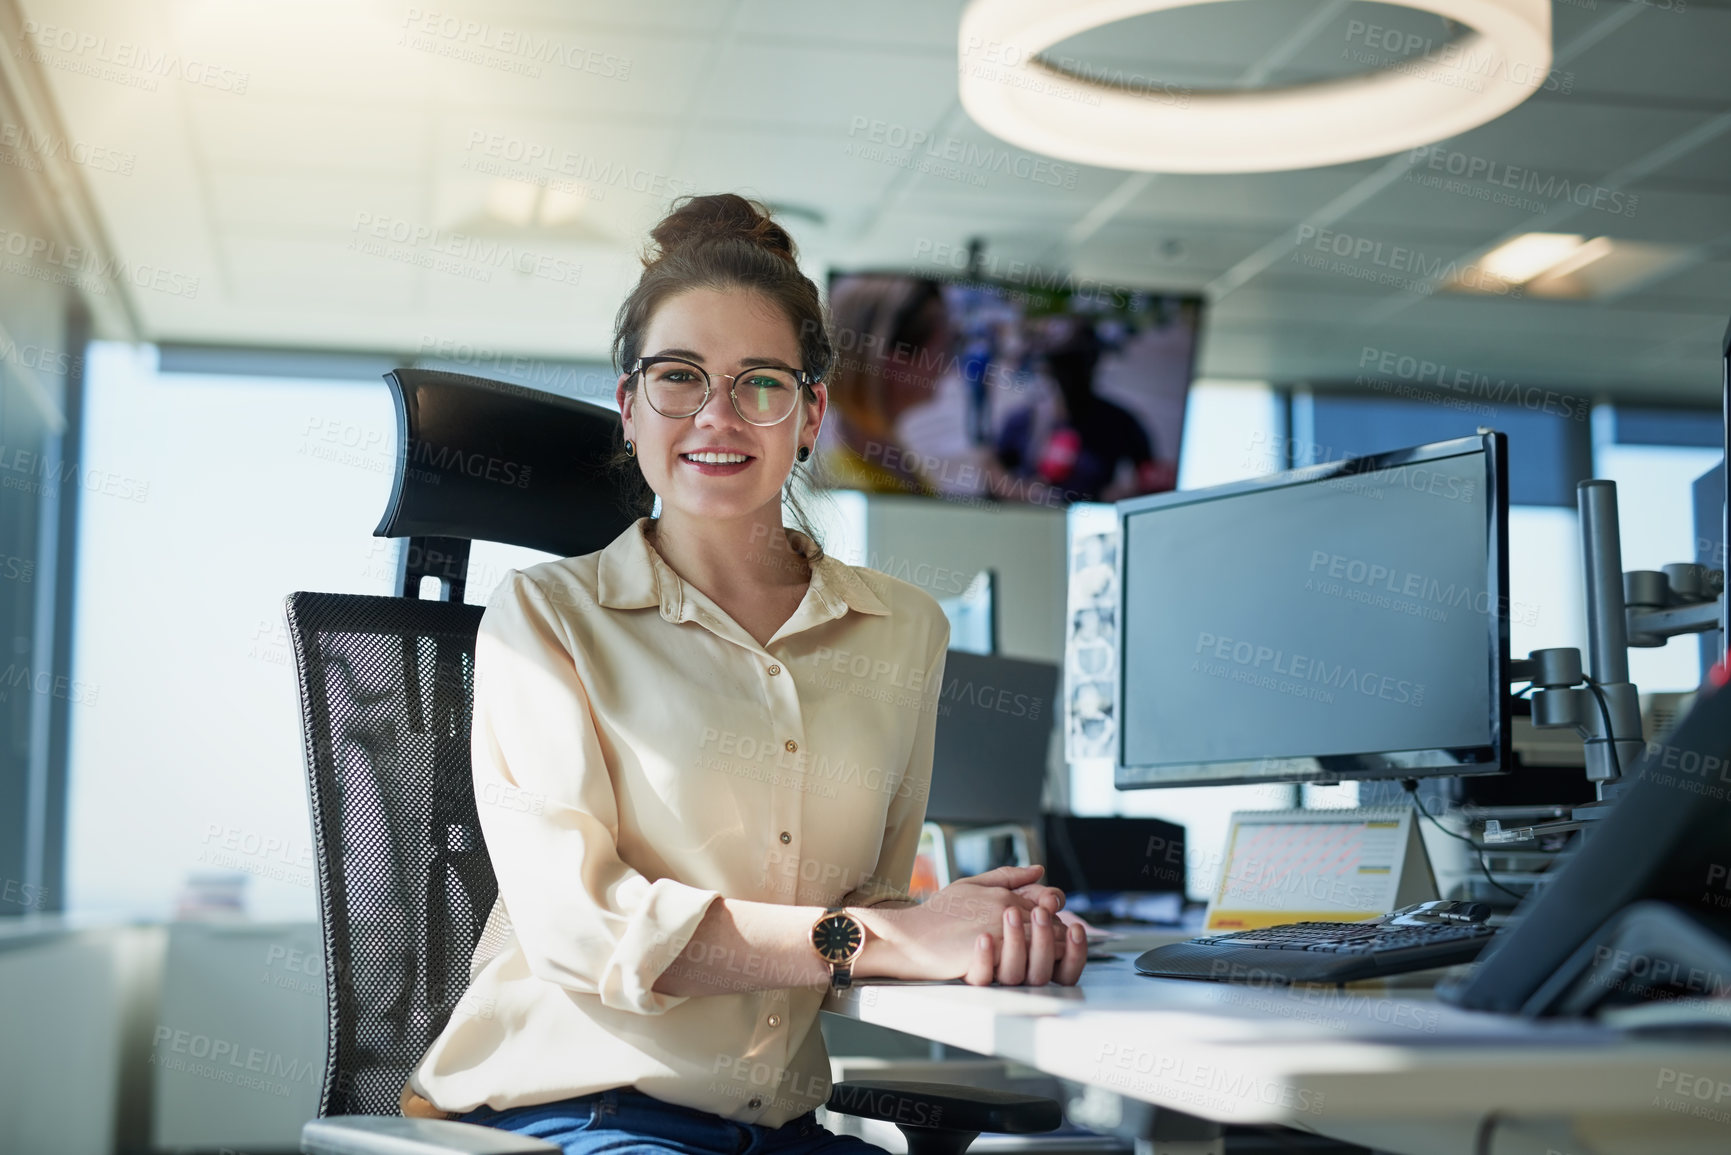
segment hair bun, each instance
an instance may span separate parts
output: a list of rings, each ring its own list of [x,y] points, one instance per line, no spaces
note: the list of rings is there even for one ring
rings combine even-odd
[[[679,198],[674,207],[650,232],[657,252],[642,259],[646,267],[679,249],[736,239],[745,241],[779,255],[797,267],[797,252],[792,238],[771,216],[767,206],[733,193],[690,195]]]

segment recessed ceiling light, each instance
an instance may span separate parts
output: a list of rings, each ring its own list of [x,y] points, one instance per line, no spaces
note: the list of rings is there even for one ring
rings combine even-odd
[[[1562,261],[1527,283],[1525,288],[1530,295],[1549,298],[1610,300],[1634,290],[1663,273],[1691,251],[1688,246],[1629,241],[1600,237],[1586,243]]]
[[[1523,284],[1563,261],[1583,245],[1585,238],[1579,234],[1529,233],[1514,238],[1484,254],[1477,263],[1484,272],[1507,283]]]
[[[1385,155],[1459,135],[1513,109],[1546,82],[1551,68],[1551,0],[1386,0],[1456,21],[1470,32],[1366,74],[1278,89],[1202,93],[1159,83],[1103,83],[1056,69],[1038,59],[1040,54],[1073,36],[1139,15],[1222,0],[972,0],[962,16],[959,33],[959,95],[964,108],[981,127],[1013,145],[1063,160],[1131,171],[1198,173],[1277,171],[1342,163]]]
[[[1688,247],[1621,240],[1601,236],[1589,239],[1578,234],[1527,233],[1500,244],[1454,272],[1441,287],[1454,292],[1508,294],[1510,286],[1520,286],[1524,295],[1551,299],[1606,300],[1625,294],[1656,277],[1689,252]]]
[[[588,198],[566,190],[544,188],[532,183],[501,178],[490,181],[480,205],[450,223],[449,228],[468,235],[511,239],[525,243],[564,242],[613,245],[618,241],[597,219],[593,208],[584,203]]]

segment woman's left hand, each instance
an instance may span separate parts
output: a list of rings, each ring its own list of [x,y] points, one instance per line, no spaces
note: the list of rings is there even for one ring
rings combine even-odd
[[[1085,925],[1077,916],[1063,909],[1067,897],[1062,890],[1036,881],[1010,889],[1021,902],[1002,911],[1002,925],[996,933],[983,933],[976,937],[973,957],[962,980],[971,985],[1016,985],[1077,984],[1085,964],[1087,951]]]
[[[1037,882],[1014,888],[1016,894],[1034,904],[1043,906],[1051,913],[1055,915],[1064,908],[1066,896],[1060,888]]]
[[[1037,896],[1026,895],[1037,902],[1030,914],[1014,908],[1004,910],[1002,937],[982,935],[976,940],[975,956],[964,981],[981,986],[995,981],[1001,985],[1075,985],[1079,980],[1086,960],[1087,948],[1083,921],[1067,911],[1053,910]]]

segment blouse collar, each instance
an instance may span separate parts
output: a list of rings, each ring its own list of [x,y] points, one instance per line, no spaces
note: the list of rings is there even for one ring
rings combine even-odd
[[[645,534],[652,518],[643,515],[600,552],[597,581],[597,601],[603,606],[625,610],[659,605],[662,617],[670,621],[683,621],[696,615],[688,587],[650,544]],[[812,565],[810,592],[826,610],[825,618],[838,617],[848,609],[870,614],[890,615],[889,607],[862,580],[854,568],[825,553]],[[802,557],[809,559],[816,548],[811,538],[797,529],[784,529],[790,547]]]

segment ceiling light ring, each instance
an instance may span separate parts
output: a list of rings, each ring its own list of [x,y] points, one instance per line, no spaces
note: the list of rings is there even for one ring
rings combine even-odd
[[[1226,0],[1071,0],[1059,6],[1040,0],[972,0],[962,19],[958,41],[960,97],[965,109],[981,127],[1012,144],[1066,161],[1133,171],[1214,172],[1279,171],[1366,159],[1427,145],[1467,131],[1509,111],[1551,79],[1550,0],[1388,0],[1401,6],[1429,12],[1472,29],[1466,36],[1376,71],[1281,89],[1198,93],[1163,85],[1141,91],[1081,79],[1040,62],[1040,54],[1071,36],[1135,16]]]

